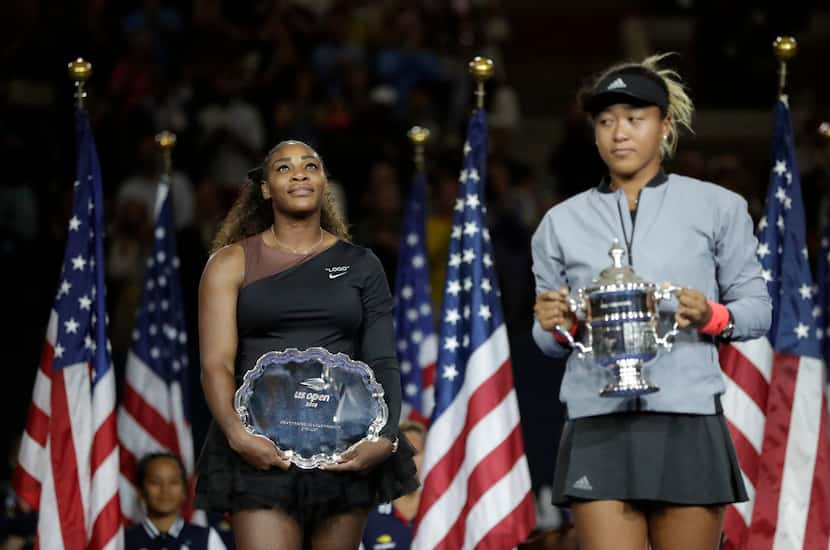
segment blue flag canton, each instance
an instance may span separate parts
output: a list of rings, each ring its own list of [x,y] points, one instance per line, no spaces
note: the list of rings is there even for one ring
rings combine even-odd
[[[757,254],[773,305],[773,318],[769,336],[773,348],[778,352],[803,356],[820,357],[819,342],[821,331],[817,330],[815,319],[820,312],[814,308],[813,299],[814,294],[806,244],[804,210],[789,110],[786,104],[779,100],[775,110],[775,125],[773,137],[773,165],[771,169],[765,216],[759,221]]]
[[[146,262],[143,287],[136,327],[133,333],[133,352],[147,365],[168,383],[178,381],[184,385],[188,363],[187,350],[187,339],[179,276],[179,260],[176,252],[175,231],[168,183],[164,182],[160,186],[161,204],[157,214],[152,251]]]
[[[486,209],[484,203],[486,171],[487,139],[485,113],[478,109],[470,119],[464,151],[463,167],[459,179],[460,184],[454,211],[449,256],[443,301],[436,380],[436,415],[449,405],[463,382],[467,363],[472,352],[486,341],[503,320],[490,236],[486,224]]]
[[[823,358],[830,369],[830,326],[828,326],[830,307],[830,201],[825,206],[821,222],[822,231],[820,242],[820,256],[817,263],[817,293],[816,304],[814,308],[814,315],[817,326],[817,337],[822,343]],[[830,197],[830,181],[828,181],[826,187],[827,193]]]
[[[405,210],[401,234],[401,242],[396,275],[395,290],[394,326],[401,372],[404,399],[415,409],[422,413],[421,392],[424,385],[420,366],[422,343],[434,332],[425,235],[426,184],[424,175],[419,173],[415,178]]]
[[[104,329],[99,331],[98,321],[100,316],[105,317],[103,305],[105,290],[103,286],[102,221],[102,190],[101,175],[94,141],[86,113],[79,111],[76,115],[76,136],[78,141],[77,178],[74,182],[74,191],[72,215],[68,223],[67,240],[59,285],[54,304],[57,320],[53,353],[53,367],[57,369],[81,363],[92,363],[96,381],[109,366],[108,355],[109,351]]]

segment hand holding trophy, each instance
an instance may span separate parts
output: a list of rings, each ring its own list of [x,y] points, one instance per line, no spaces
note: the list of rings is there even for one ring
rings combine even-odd
[[[679,291],[677,287],[661,286],[645,281],[635,274],[631,267],[623,265],[624,248],[615,239],[609,252],[613,264],[602,271],[589,287],[578,288],[577,299],[569,298],[570,309],[584,320],[586,343],[578,342],[560,325],[555,330],[566,338],[581,356],[591,356],[598,365],[611,368],[611,380],[599,394],[604,397],[636,396],[655,392],[660,389],[646,379],[642,367],[656,358],[660,349],[671,350],[672,342],[678,331],[677,322],[669,332],[662,336],[657,333],[658,304],[663,300],[668,299]]]
[[[268,439],[276,445],[282,458],[303,469],[312,469],[339,463],[344,456],[348,457],[361,441],[378,441],[381,430],[387,422],[388,411],[381,385],[377,383],[370,367],[341,353],[333,354],[322,348],[312,348],[302,351],[292,348],[265,353],[244,376],[243,382],[235,394],[235,408],[248,432]]]

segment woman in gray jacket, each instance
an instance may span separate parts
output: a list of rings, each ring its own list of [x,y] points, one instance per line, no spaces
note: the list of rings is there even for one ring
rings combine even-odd
[[[641,62],[614,66],[602,73],[580,99],[594,129],[598,151],[609,173],[598,185],[555,206],[545,215],[533,237],[532,246],[537,292],[533,335],[538,345],[548,356],[569,356],[559,396],[569,413],[558,455],[554,485],[554,504],[570,504],[582,549],[643,550],[649,542],[654,550],[718,549],[725,505],[748,499],[720,403],[725,388],[718,362],[717,341],[761,337],[770,325],[770,301],[755,253],[757,245],[745,199],[715,184],[664,172],[661,163],[676,150],[679,127],[690,129],[693,106],[676,72],[659,68],[663,56],[653,56]],[[675,321],[680,329],[671,352],[661,354],[646,371],[661,391],[635,397],[599,397],[599,391],[607,380],[607,371],[589,358],[572,353],[567,339],[555,331],[557,326],[577,337],[581,327],[568,304],[569,293],[586,286],[609,264],[608,250],[615,238],[626,248],[626,261],[644,280],[681,287],[671,305],[661,308],[658,324],[662,335]]]

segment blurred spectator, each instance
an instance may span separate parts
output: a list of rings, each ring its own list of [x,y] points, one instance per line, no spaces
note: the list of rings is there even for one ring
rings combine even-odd
[[[430,177],[431,191],[430,209],[428,213],[425,226],[427,255],[429,260],[430,278],[430,286],[432,294],[433,311],[440,311],[445,283],[453,214],[458,188],[458,179],[454,172],[446,166],[439,166]]]
[[[110,313],[110,327],[109,336],[115,358],[123,357],[129,347],[141,293],[144,268],[151,241],[152,220],[145,201],[129,197],[119,202],[110,232],[109,247],[106,255],[107,293],[108,309]]]
[[[410,548],[413,534],[413,521],[418,510],[421,493],[421,488],[399,498],[390,503],[383,503],[370,510],[364,530],[362,548],[366,550],[406,550]],[[413,422],[405,421],[400,424],[400,434],[406,438],[415,451],[414,460],[416,467],[416,473],[420,471],[427,432],[423,425]]]
[[[753,178],[744,165],[739,155],[729,152],[725,152],[715,155],[710,159],[705,180],[715,182],[728,189],[743,196],[747,201],[750,215],[756,222],[763,214],[765,198],[765,186],[758,186]]]
[[[213,95],[196,116],[202,133],[202,157],[212,178],[216,180],[219,186],[234,195],[245,181],[247,171],[255,165],[260,163],[264,154],[265,130],[262,117],[255,107],[241,96],[241,86],[231,68],[219,67],[210,84],[210,91]]]
[[[550,157],[548,166],[554,179],[555,186],[556,200],[563,200],[597,185],[605,172],[605,168],[596,150],[593,135],[588,120],[578,104],[574,102],[569,107],[562,136]]]
[[[153,37],[149,30],[141,30],[127,36],[128,51],[116,64],[113,70],[110,81],[110,92],[117,104],[121,106],[120,112],[126,114],[141,106],[145,99],[150,93],[160,76],[160,68],[153,58]]]
[[[168,453],[155,453],[143,457],[136,467],[136,485],[146,509],[147,516],[143,522],[126,529],[124,539],[126,550],[136,550],[150,548],[186,548],[190,550],[225,550],[225,545],[220,536],[213,528],[199,526],[185,521],[181,515],[188,491],[187,475],[183,464],[178,456]]]
[[[138,153],[139,170],[122,183],[119,191],[116,207],[120,209],[125,202],[132,201],[142,204],[151,224],[154,220],[158,186],[163,170],[163,158],[153,136],[145,136],[139,144]],[[171,189],[175,223],[177,228],[181,228],[191,223],[193,216],[194,200],[192,187],[189,178],[183,173],[177,170],[171,176]]]
[[[171,45],[175,45],[181,35],[183,24],[182,18],[176,9],[168,4],[164,6],[162,0],[143,0],[140,7],[132,11],[124,18],[123,29],[126,34],[144,33],[148,38],[155,62],[166,66],[171,57]]]
[[[10,480],[4,477],[0,484],[4,504],[2,517],[0,517],[0,550],[29,550],[35,547],[35,536],[37,528],[37,514],[25,503],[17,497]],[[17,465],[21,436],[17,436],[9,448],[8,459],[9,473],[13,473]]]
[[[406,105],[410,90],[414,85],[438,81],[440,74],[439,60],[436,54],[426,47],[424,25],[420,15],[415,9],[409,8],[393,16],[392,31],[397,39],[378,52],[376,63],[377,73],[381,82],[389,84],[394,91],[395,102],[400,110]]]
[[[394,281],[398,255],[402,202],[402,196],[399,178],[395,167],[386,161],[379,161],[371,168],[367,186],[361,202],[362,213],[354,233],[355,241],[370,248],[377,255],[383,266],[389,281]]]

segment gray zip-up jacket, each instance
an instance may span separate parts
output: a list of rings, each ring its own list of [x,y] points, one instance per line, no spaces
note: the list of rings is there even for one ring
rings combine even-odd
[[[757,244],[745,199],[715,184],[673,174],[668,176],[661,172],[641,192],[633,221],[624,191],[611,191],[606,181],[557,205],[546,213],[532,239],[533,266],[537,293],[567,287],[575,297],[576,289],[589,286],[600,271],[612,264],[607,252],[615,238],[630,250],[632,268],[643,279],[659,284],[664,282],[701,291],[708,299],[726,305],[734,318],[733,340],[744,340],[764,336],[771,322],[771,304],[756,253]],[[663,351],[645,370],[648,378],[660,388],[658,392],[636,398],[599,398],[599,391],[607,382],[608,372],[587,357],[581,358],[566,345],[560,344],[536,321],[533,328],[534,340],[545,354],[557,357],[569,355],[559,398],[567,406],[568,416],[572,418],[635,410],[699,414],[715,414],[715,395],[725,392],[715,340],[690,328],[681,330],[670,353]],[[661,336],[672,327],[676,300],[661,302],[659,328]]]

